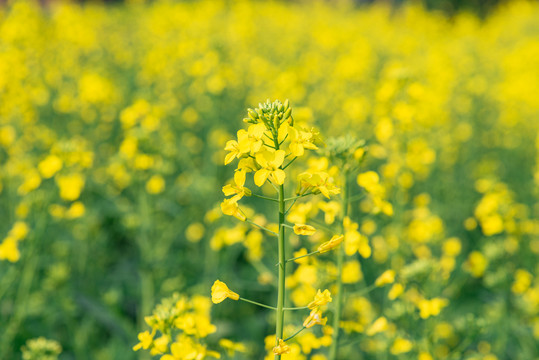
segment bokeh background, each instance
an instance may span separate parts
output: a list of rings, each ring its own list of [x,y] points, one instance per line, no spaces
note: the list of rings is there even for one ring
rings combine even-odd
[[[0,6],[0,341],[0,359],[19,359],[26,340],[42,336],[57,341],[63,349],[59,359],[124,359],[147,358],[143,352],[132,352],[139,332],[147,329],[143,319],[160,299],[175,292],[207,295],[215,278],[232,281],[236,289],[249,289],[252,298],[265,299],[275,292],[265,281],[273,260],[254,259],[244,241],[250,228],[220,214],[221,188],[232,176],[232,168],[223,167],[224,145],[243,125],[246,109],[268,99],[289,99],[296,119],[314,124],[326,138],[351,133],[366,140],[370,150],[363,169],[378,172],[394,210],[393,216],[373,213],[369,201],[354,202],[353,213],[372,249],[370,258],[352,257],[358,290],[371,284],[385,269],[394,268],[407,291],[399,300],[387,301],[387,289],[379,289],[347,303],[348,343],[343,359],[416,359],[424,351],[436,359],[539,359],[539,217],[539,6],[537,2],[427,1],[423,3],[213,1],[132,3],[81,3],[14,1]],[[218,331],[207,343],[217,350],[220,336],[246,344],[249,351],[228,358],[261,359],[264,336],[272,334],[271,318],[256,308],[234,303],[211,310]],[[417,299],[443,298],[447,303],[438,314],[422,314],[417,307]],[[397,336],[411,340],[414,348],[396,356],[388,351]],[[382,315],[393,325],[380,333],[367,336],[365,329]],[[298,283],[302,292],[316,283]]]

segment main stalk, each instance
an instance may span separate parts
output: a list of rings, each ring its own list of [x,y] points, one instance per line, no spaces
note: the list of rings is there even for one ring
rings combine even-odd
[[[343,286],[342,277],[344,257],[344,246],[340,246],[336,252],[338,273],[337,282],[337,291],[335,305],[335,310],[333,318],[333,330],[332,343],[329,355],[329,360],[337,360],[339,341],[340,325],[342,313],[343,301],[344,296],[343,291]],[[344,220],[348,215],[349,202],[348,191],[348,174],[345,170],[342,191],[342,196],[343,216],[342,220],[343,234],[344,232]]]
[[[284,309],[285,289],[285,271],[286,267],[285,248],[285,227],[283,226],[285,219],[284,185],[279,185],[279,225],[278,248],[279,263],[278,290],[276,329],[276,342],[278,346],[279,339],[283,339]],[[281,359],[281,355],[276,355],[275,360]]]

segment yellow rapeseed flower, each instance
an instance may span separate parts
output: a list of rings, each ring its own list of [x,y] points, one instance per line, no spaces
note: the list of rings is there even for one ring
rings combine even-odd
[[[262,167],[255,173],[254,178],[255,184],[260,187],[263,185],[268,178],[276,184],[281,185],[284,183],[285,173],[280,167],[283,164],[285,156],[285,150],[278,150],[274,152],[267,151],[256,153],[256,162]]]
[[[404,287],[403,285],[399,283],[395,283],[390,290],[388,294],[388,298],[391,300],[394,300],[400,296],[404,291]]]
[[[221,208],[222,212],[226,215],[233,216],[239,220],[241,221],[245,221],[246,220],[246,216],[242,213],[236,201],[232,201],[232,199],[225,199],[221,204]]]
[[[59,157],[55,155],[49,155],[38,164],[38,169],[42,177],[48,179],[55,175],[58,171],[62,169],[63,163]]]
[[[322,292],[319,288],[315,296],[314,300],[310,303],[308,304],[308,308],[312,310],[318,307],[325,305],[330,302],[332,302],[331,294],[329,290],[327,289],[326,289]]]
[[[488,265],[488,261],[482,253],[478,251],[474,251],[469,254],[467,261],[464,264],[464,269],[470,272],[472,276],[477,278],[482,277]]]
[[[399,337],[397,338],[396,338],[393,344],[390,349],[391,354],[396,355],[408,352],[413,348],[413,346],[412,342],[406,339]]]
[[[229,298],[233,300],[239,300],[239,295],[236,293],[228,289],[227,285],[223,282],[216,280],[212,286],[211,291],[212,302],[215,304],[221,303],[223,301],[227,298]]]
[[[303,326],[307,328],[311,328],[313,326],[319,324],[324,326],[327,322],[327,316],[326,318],[322,318],[322,314],[321,310],[318,309],[320,308],[316,308],[311,311],[309,316],[304,320]]]
[[[246,178],[246,173],[242,170],[237,170],[234,175],[234,180],[235,184],[233,185],[229,184],[224,186],[222,190],[225,196],[229,196],[234,195],[229,201],[236,201],[240,200],[244,196],[250,196],[251,192],[248,188],[244,187],[245,182]]]
[[[11,237],[6,237],[0,245],[0,260],[7,260],[11,262],[17,262],[20,258],[20,253],[17,246],[17,240]]]
[[[371,336],[384,331],[387,329],[388,325],[387,319],[386,318],[382,316],[375,320],[369,327],[366,331],[366,335]]]
[[[292,155],[297,157],[304,155],[304,150],[307,149],[314,150],[319,149],[312,143],[313,133],[309,132],[298,130],[291,126],[289,126],[288,129],[289,141],[290,139],[289,149]]]
[[[395,275],[396,275],[394,270],[387,270],[375,280],[375,286],[377,287],[381,287],[387,284],[389,284],[393,283],[395,279]]]
[[[302,224],[295,224],[293,228],[295,234],[300,235],[313,235],[316,231],[316,230],[313,226]]]
[[[165,181],[163,177],[159,175],[153,175],[146,183],[146,187],[145,185],[146,191],[150,194],[158,194],[163,192],[165,187]]]
[[[276,355],[288,354],[291,350],[289,346],[281,339],[279,339],[278,345],[273,348],[273,353]]]
[[[9,236],[14,238],[16,240],[23,240],[27,235],[29,231],[28,225],[24,222],[20,221],[16,221],[13,226],[9,232]]]
[[[325,242],[319,246],[317,250],[321,253],[324,253],[329,251],[337,247],[344,239],[344,235],[334,235],[329,241]]]
[[[142,348],[143,349],[147,349],[152,345],[153,341],[153,337],[154,335],[148,331],[146,331],[138,334],[139,343],[134,346],[132,350],[137,351]]]
[[[60,197],[65,200],[72,201],[77,200],[80,196],[81,191],[84,186],[84,179],[82,175],[78,173],[68,175],[64,176],[59,176],[55,179],[60,190]]]

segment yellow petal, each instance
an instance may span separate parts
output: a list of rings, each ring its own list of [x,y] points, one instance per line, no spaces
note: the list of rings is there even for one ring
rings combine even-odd
[[[262,168],[255,173],[254,177],[254,181],[256,185],[260,187],[264,184],[268,177],[270,173],[270,171],[264,168]]]
[[[285,172],[281,169],[277,169],[272,174],[275,180],[275,181],[278,185],[282,185],[284,182],[286,176]]]

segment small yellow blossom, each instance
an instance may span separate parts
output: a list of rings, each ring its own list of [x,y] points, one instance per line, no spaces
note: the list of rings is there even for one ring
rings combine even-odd
[[[143,332],[138,334],[138,338],[140,342],[136,345],[133,348],[134,351],[137,351],[142,348],[143,349],[147,349],[152,345],[153,341],[153,335],[148,331]]]
[[[304,193],[310,190],[315,194],[322,193],[325,197],[329,199],[331,195],[335,195],[340,193],[340,189],[334,185],[331,181],[330,175],[324,172],[319,172],[313,173],[305,172],[298,175],[298,181],[300,185],[300,191],[298,192]]]
[[[513,284],[511,288],[511,291],[516,294],[521,294],[525,292],[529,288],[531,284],[533,279],[533,275],[529,272],[523,269],[518,269],[515,273],[515,279]]]
[[[273,348],[273,353],[276,355],[288,354],[291,350],[289,346],[281,339],[279,339],[278,345]]]
[[[313,235],[316,231],[316,230],[313,226],[302,224],[295,224],[293,228],[295,234],[300,235]]]
[[[317,250],[321,253],[324,253],[329,251],[337,247],[344,239],[344,235],[334,235],[329,241],[325,242],[319,246]]]
[[[313,133],[309,132],[298,130],[291,126],[288,127],[288,132],[290,143],[289,148],[292,155],[297,157],[304,155],[304,150],[307,149],[314,150],[319,149],[312,143]]]
[[[447,306],[449,302],[447,299],[439,298],[434,298],[430,300],[425,299],[418,301],[417,305],[420,311],[420,317],[425,319],[431,316],[436,316],[440,313],[443,308]]]
[[[363,273],[362,273],[359,261],[355,260],[347,262],[346,262],[343,267],[342,276],[342,282],[346,284],[351,284],[355,283],[359,281],[363,278]]]
[[[322,325],[326,325],[327,321],[327,316],[326,318],[322,318],[322,314],[321,310],[318,309],[320,308],[316,308],[311,311],[309,316],[304,320],[303,326],[307,328],[311,328],[313,326],[318,324]]]
[[[150,354],[155,355],[165,353],[168,349],[168,345],[170,341],[169,337],[165,335],[163,335],[153,341],[153,346],[150,350]]]
[[[162,176],[158,175],[154,175],[147,181],[146,186],[146,191],[150,194],[158,194],[163,192],[165,187],[165,181]]]
[[[308,304],[308,308],[312,310],[318,307],[325,305],[330,302],[332,302],[331,294],[329,290],[327,289],[326,289],[322,292],[319,288],[315,296],[314,300],[310,303]]]
[[[65,215],[68,219],[73,219],[78,218],[84,215],[85,213],[85,207],[83,203],[79,201],[75,201],[66,212]]]
[[[236,293],[228,289],[227,285],[223,282],[216,280],[212,286],[211,291],[212,302],[215,304],[221,303],[223,301],[227,298],[229,298],[233,300],[239,300],[239,295]]]
[[[9,236],[14,238],[16,241],[24,239],[27,235],[29,231],[28,225],[24,222],[20,221],[16,221],[18,222],[15,222],[9,233]]]
[[[251,192],[248,188],[244,187],[245,182],[246,178],[246,174],[244,170],[235,171],[234,178],[235,185],[228,184],[223,187],[222,190],[225,196],[229,196],[234,195],[229,201],[236,201],[240,200],[244,196],[250,196]]]
[[[246,216],[242,213],[236,201],[232,201],[231,199],[225,199],[221,204],[221,208],[222,212],[226,215],[233,216],[239,220],[241,221],[245,221],[246,220]]]
[[[391,354],[396,355],[409,352],[412,348],[413,346],[412,342],[406,339],[399,337],[393,342],[393,344],[390,349]]]
[[[387,329],[388,325],[387,319],[384,316],[380,317],[372,323],[366,331],[366,335],[371,336],[384,331]]]
[[[25,174],[23,183],[19,186],[17,190],[18,194],[23,195],[25,195],[38,188],[41,184],[41,178],[38,172],[34,170],[30,170]]]
[[[443,243],[443,247],[442,247],[444,254],[448,255],[449,256],[456,256],[460,254],[461,250],[461,243],[459,239],[454,237],[448,239]]]
[[[185,231],[185,236],[187,240],[194,243],[200,241],[204,235],[205,231],[205,228],[203,224],[196,222],[198,223],[193,223],[188,226],[187,227]]]
[[[60,197],[65,200],[72,201],[77,200],[80,196],[81,191],[84,186],[84,179],[81,174],[76,173],[69,175],[63,176],[59,176],[55,179],[60,190]]]
[[[395,283],[390,290],[388,294],[388,298],[391,300],[394,300],[400,296],[404,291],[404,287],[403,285],[399,283]]]
[[[59,157],[55,155],[49,155],[38,164],[38,169],[42,177],[48,179],[55,175],[58,171],[62,169],[63,163]]]
[[[424,351],[420,352],[418,356],[418,360],[434,360],[432,356],[427,352],[422,352]]]
[[[276,184],[281,185],[284,183],[285,173],[280,167],[283,164],[285,156],[285,150],[278,150],[274,152],[267,151],[256,153],[256,161],[262,167],[255,173],[254,178],[255,184],[260,187],[263,185],[268,178]]]
[[[224,164],[227,165],[235,159],[233,158],[240,158],[244,154],[250,151],[249,141],[248,136],[248,132],[242,129],[237,132],[238,141],[233,140],[228,141],[225,146],[225,150],[230,152],[225,156]]]
[[[395,279],[396,274],[394,270],[387,270],[375,280],[375,286],[377,287],[381,287],[385,285],[393,283]]]
[[[470,272],[473,276],[477,278],[482,277],[488,265],[488,261],[482,253],[478,251],[474,251],[469,254],[468,260],[464,264],[464,269]]]
[[[0,245],[0,260],[7,260],[11,262],[17,262],[20,258],[20,253],[17,246],[17,240],[11,237],[6,237]]]

